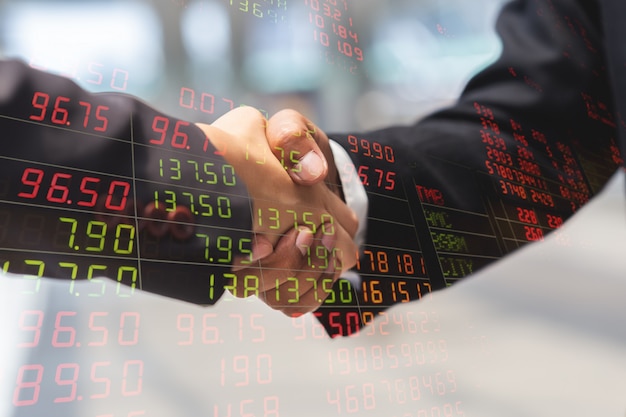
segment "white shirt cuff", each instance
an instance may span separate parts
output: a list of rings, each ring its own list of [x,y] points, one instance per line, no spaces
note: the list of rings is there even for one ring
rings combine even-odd
[[[359,222],[358,228],[354,238],[356,245],[361,249],[365,243],[368,206],[368,198],[364,187],[360,180],[354,180],[354,177],[350,178],[348,173],[352,174],[357,171],[353,163],[345,149],[341,145],[330,139],[330,145],[341,182],[346,203],[356,214]],[[353,169],[341,169],[350,165]]]

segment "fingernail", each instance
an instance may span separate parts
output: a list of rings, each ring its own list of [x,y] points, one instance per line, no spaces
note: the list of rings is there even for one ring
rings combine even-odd
[[[323,173],[326,168],[326,163],[315,151],[310,151],[303,157],[299,161],[294,167],[293,172],[295,176],[304,181],[312,181],[318,179]]]
[[[332,252],[334,248],[335,244],[335,239],[334,235],[328,235],[324,234],[321,240],[325,248],[330,252]]]
[[[297,247],[303,256],[307,255],[311,245],[313,242],[314,236],[311,230],[307,227],[302,226],[298,229],[299,231],[295,242]]]

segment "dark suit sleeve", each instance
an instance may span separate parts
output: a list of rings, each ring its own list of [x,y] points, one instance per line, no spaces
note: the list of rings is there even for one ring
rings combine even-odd
[[[125,294],[140,289],[201,304],[212,304],[222,295],[233,256],[250,254],[251,222],[250,204],[244,184],[194,124],[165,115],[131,96],[120,94],[90,94],[68,79],[37,71],[18,61],[0,62],[0,129],[3,141],[0,151],[0,192],[1,258],[5,271],[56,278],[79,279],[105,276],[125,285]]]
[[[350,135],[329,135],[348,150],[366,187],[370,201],[366,259],[361,262],[364,304],[372,305],[372,287],[383,292],[381,305],[403,301],[397,282],[383,291],[383,282],[395,280],[390,276],[378,276],[363,265],[379,266],[370,259],[389,247],[416,251],[415,259],[423,259],[423,269],[414,267],[413,279],[426,281],[432,289],[443,288],[532,240],[540,240],[598,192],[623,161],[619,151],[616,125],[622,122],[614,114],[598,6],[594,1],[554,0],[549,1],[517,0],[505,6],[498,20],[497,29],[502,41],[502,53],[498,60],[472,78],[455,105],[435,113],[412,125]],[[388,268],[397,272],[401,269],[390,263]]]

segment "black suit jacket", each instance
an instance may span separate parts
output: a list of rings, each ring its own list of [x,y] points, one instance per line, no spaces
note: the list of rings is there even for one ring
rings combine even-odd
[[[131,292],[136,288],[202,304],[213,304],[222,294],[234,255],[251,253],[251,210],[245,184],[234,176],[234,170],[216,151],[199,128],[191,123],[164,115],[133,97],[121,94],[90,94],[68,79],[37,71],[18,61],[0,62],[0,131],[3,136],[0,151],[0,263],[5,271],[28,275],[72,279],[106,276],[130,287]]]
[[[502,54],[496,61],[471,79],[455,105],[437,112],[410,126],[400,126],[352,135],[330,135],[348,150],[369,193],[369,208],[367,245],[360,263],[363,282],[359,287],[364,310],[379,311],[389,304],[423,296],[425,291],[445,287],[530,241],[542,239],[598,192],[623,161],[626,136],[626,3],[618,0],[514,0],[504,7],[497,22],[497,30],[503,45]],[[413,255],[414,275],[407,274],[399,256]],[[374,143],[392,147],[394,158],[373,151]],[[398,290],[400,286],[410,293],[410,298]],[[380,259],[390,260],[387,266],[381,264]],[[381,303],[373,303],[374,294]]]

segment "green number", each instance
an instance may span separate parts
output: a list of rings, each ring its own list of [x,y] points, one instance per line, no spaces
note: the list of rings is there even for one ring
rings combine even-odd
[[[302,168],[298,157],[299,157],[300,153],[299,151],[290,151],[290,161],[292,164],[291,172],[297,173],[301,172]]]
[[[333,218],[330,214],[326,213],[321,215],[322,231],[323,234],[328,235],[334,235],[335,232],[334,227],[334,220]]]
[[[304,212],[303,215],[303,223],[308,226],[311,230],[314,235],[316,232],[316,224],[312,221],[307,219],[311,216],[313,216],[313,213],[311,212]]]
[[[243,238],[239,240],[239,249],[240,253],[245,255],[246,259],[241,261],[241,263],[245,265],[247,264],[251,264],[252,260],[252,253],[251,246],[252,240],[248,238]],[[245,243],[245,248],[244,246]]]
[[[287,299],[288,304],[289,303],[295,303],[299,302],[299,282],[298,278],[294,277],[289,277],[287,278],[287,282],[291,282],[294,284],[292,288],[288,288],[287,291],[290,292],[294,293],[294,298],[291,298]]]
[[[169,162],[174,163],[174,166],[170,166],[169,170],[175,173],[173,176],[171,173],[169,179],[174,180],[180,180],[181,176],[180,161],[176,159],[170,157]],[[161,158],[159,161],[159,172],[161,177],[164,177],[163,165],[163,161]]]
[[[340,298],[342,303],[348,303],[352,302],[352,288],[351,284],[348,280],[342,279],[339,280],[339,284]],[[346,299],[344,299],[344,286],[347,286],[347,294]]]
[[[219,236],[217,240],[217,247],[219,251],[225,253],[225,257],[218,259],[218,262],[223,263],[230,263],[232,259],[232,239],[227,236]],[[225,247],[223,242],[226,242]]]
[[[253,291],[253,295],[259,296],[259,279],[257,276],[253,275],[246,275],[244,278],[244,297],[248,297],[250,294],[248,292]],[[249,280],[252,280],[254,285],[249,285]]]
[[[134,241],[135,231],[135,227],[132,225],[121,223],[116,227],[116,232],[114,244],[114,252],[118,254],[129,254],[132,252]],[[123,229],[129,230],[128,243],[126,249],[121,249],[119,246],[121,233]]]
[[[196,181],[201,182],[202,182],[199,176],[198,165],[196,161],[192,160],[187,160],[186,162],[189,164],[193,165],[194,167]]]
[[[218,214],[220,218],[225,218],[227,219],[232,217],[231,204],[230,199],[227,197],[223,196],[219,196],[217,199],[218,207]]]
[[[211,274],[209,278],[209,286],[210,284],[209,293],[209,299],[213,301],[214,295],[215,279],[215,275],[213,274]]]
[[[210,198],[210,196],[206,195],[201,195],[199,198],[199,205],[209,210],[205,211],[207,212],[202,212],[201,215],[207,217],[213,216],[212,207],[209,203],[205,203],[204,200]]]
[[[319,266],[319,268],[325,270],[328,266],[328,250],[323,246],[316,246],[316,255],[318,259],[320,259],[324,260],[324,264],[321,266]]]
[[[211,162],[205,162],[204,165],[204,173],[208,175],[210,179],[204,181],[208,184],[217,184],[217,175],[210,169],[215,165]]]
[[[274,221],[274,224],[269,226],[269,228],[275,230],[275,229],[279,229],[280,227],[279,210],[278,210],[274,208],[268,208],[269,212],[274,212],[274,216],[270,216],[269,219],[270,220]]]
[[[97,246],[87,246],[85,249],[88,251],[99,252],[103,251],[105,242],[105,237],[107,229],[107,226],[105,222],[97,221],[89,221],[87,228],[87,236],[92,239],[96,239],[99,240]],[[95,226],[101,227],[100,231],[101,232],[97,233],[93,230]]]
[[[306,283],[307,282],[311,282],[312,284],[313,289],[315,293],[315,297],[316,301],[321,302],[321,300],[319,299],[317,283],[317,279],[312,277],[307,277],[309,278],[305,278]]]
[[[210,259],[209,254],[209,249],[210,239],[209,235],[198,233],[196,233],[196,237],[203,238],[205,239],[205,255],[204,253],[205,260],[209,260]]]
[[[229,285],[224,285],[225,289],[230,291],[236,298],[237,296],[237,277],[235,274],[229,273],[225,273],[224,276],[225,279],[231,279],[233,284]]]
[[[287,209],[286,211],[287,213],[291,213],[293,216],[294,226],[292,227],[297,228],[298,226],[298,215],[296,211],[295,210]]]
[[[235,170],[234,170],[233,166],[228,164],[224,164],[222,167],[222,178],[225,185],[230,186],[235,186],[236,184]]]
[[[40,260],[33,260],[27,259],[23,262],[27,265],[38,266],[37,273],[36,275],[24,275],[24,279],[35,279],[36,281],[35,290],[32,292],[35,293],[39,291],[41,283],[40,279],[43,275],[45,267],[45,263]],[[26,291],[23,293],[27,293]]]
[[[90,280],[94,277],[93,276],[94,271],[103,271],[107,269],[107,266],[105,265],[101,265],[93,264],[95,265],[90,265],[88,270],[87,279]]]
[[[326,298],[325,303],[326,304],[334,303],[335,301],[335,293],[332,288],[333,280],[332,278],[326,278],[322,279],[322,287],[323,291],[330,295]],[[331,284],[331,285],[330,289],[329,287],[328,289],[326,284]]]
[[[71,223],[71,228],[68,245],[71,249],[74,249],[75,231],[76,233],[77,225],[77,220],[72,218],[68,218],[62,217],[59,219],[62,223],[63,222]]]
[[[263,16],[263,12],[256,7],[261,5],[257,4],[258,3],[253,3],[253,15],[259,18],[262,18]]]
[[[248,10],[248,0],[244,0],[246,1],[240,1],[239,5],[239,9],[240,11],[247,12]],[[242,9],[242,6],[244,6],[244,9]]]
[[[118,269],[117,282],[118,282],[116,290],[116,294],[122,297],[129,297],[133,294],[136,287],[137,275],[138,275],[137,268],[130,266],[122,266]],[[120,293],[120,289],[122,285],[122,281],[124,272],[131,272],[131,283],[130,287],[131,289],[130,294],[126,294]]]
[[[189,199],[189,208],[191,212],[195,214],[195,210],[194,199],[193,194],[188,192],[182,192],[182,194],[183,196],[187,196]]]
[[[169,194],[171,198],[165,200],[165,203],[171,203],[171,207],[166,206],[165,210],[168,211],[175,211],[176,209],[176,196],[175,192],[167,190],[164,191],[165,194]],[[157,208],[156,205],[155,203],[155,207]]]
[[[87,294],[87,296],[92,297],[97,297],[103,295],[105,291],[105,282],[98,279],[93,279],[94,271],[103,271],[107,269],[107,265],[101,265],[93,264],[95,265],[90,265],[88,271],[87,278],[89,281],[101,284],[101,289],[99,294],[97,293],[91,293]]]
[[[78,265],[74,263],[64,262],[59,262],[59,266],[65,268],[71,268],[71,281],[69,289],[69,293],[72,294],[74,293],[74,288],[75,282],[77,275]]]

